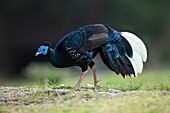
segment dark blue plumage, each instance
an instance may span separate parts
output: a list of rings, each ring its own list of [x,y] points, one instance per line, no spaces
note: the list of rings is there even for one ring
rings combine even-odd
[[[94,64],[93,59],[99,52],[100,54],[102,59],[106,66],[113,71],[114,71],[118,74],[121,73],[123,77],[133,74],[135,75],[133,67],[131,63],[128,58],[133,56],[133,54],[131,46],[127,40],[122,36],[120,32],[118,32],[106,25],[100,24],[96,24],[92,25],[89,25],[79,28],[64,36],[59,42],[54,49],[50,48],[48,44],[41,45],[49,48],[45,48],[48,49],[47,56],[52,64],[57,67],[62,67],[79,66],[82,68],[82,72],[86,72],[88,68],[88,66],[93,69],[95,75],[95,67],[94,69],[95,63]],[[36,55],[41,54],[41,52],[43,51],[38,51]],[[95,85],[97,85],[97,81],[95,81]],[[83,76],[86,74],[82,75]],[[42,46],[41,49],[42,50]]]

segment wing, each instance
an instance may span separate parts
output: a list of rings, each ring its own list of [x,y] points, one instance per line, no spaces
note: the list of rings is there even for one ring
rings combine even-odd
[[[104,25],[100,24],[93,24],[95,25],[91,25],[85,26],[81,28],[79,29],[81,29],[86,33],[86,37],[84,42],[82,43],[81,48],[82,46],[81,50],[83,51],[86,51],[91,50],[97,48],[101,46],[107,42],[109,41],[109,37],[107,33],[107,29],[108,30]]]
[[[94,49],[106,43],[109,39],[109,37],[107,33],[107,29],[104,25],[100,24],[93,24],[95,25],[90,25],[84,26],[76,30],[75,30],[63,37],[57,45],[56,48],[59,50],[64,47],[71,47],[73,49],[78,49],[82,51],[82,52],[86,52],[86,51]]]

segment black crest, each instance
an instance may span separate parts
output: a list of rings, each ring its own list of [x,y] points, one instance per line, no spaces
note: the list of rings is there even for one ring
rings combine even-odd
[[[42,45],[46,46],[50,46],[52,44],[49,42],[44,42],[44,44]]]

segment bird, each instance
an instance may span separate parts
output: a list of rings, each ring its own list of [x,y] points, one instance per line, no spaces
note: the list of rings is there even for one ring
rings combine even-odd
[[[127,32],[119,32],[117,31],[105,24],[89,24],[91,25],[86,25],[79,28],[69,33],[62,38],[61,39],[56,45],[54,49],[50,48],[51,44],[50,42],[45,42],[39,47],[37,52],[36,52],[35,56],[43,55],[48,57],[49,61],[56,67],[60,68],[64,68],[74,66],[79,66],[82,70],[82,74],[79,80],[74,88],[76,90],[78,90],[81,82],[86,74],[89,68],[93,69],[94,85],[95,90],[98,86],[98,84],[97,83],[101,80],[97,80],[96,71],[96,65],[94,61],[95,56],[100,53],[101,59],[103,62],[108,68],[109,69],[114,72],[118,75],[121,74],[125,79],[127,75],[128,76],[133,77],[137,77],[137,75],[142,73],[143,67],[143,62],[146,62],[147,58],[147,50],[145,45],[143,41],[137,36],[133,33]]]

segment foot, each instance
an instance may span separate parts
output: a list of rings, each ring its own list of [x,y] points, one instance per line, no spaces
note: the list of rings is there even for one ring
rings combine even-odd
[[[98,86],[100,85],[96,84],[102,80],[96,80],[98,81],[94,82],[94,86],[96,87],[100,87]]]
[[[75,91],[79,91],[81,90],[77,87],[74,87],[73,90]]]
[[[97,80],[94,84],[95,91],[97,92],[97,87],[100,87],[97,83],[101,81],[102,80]]]

